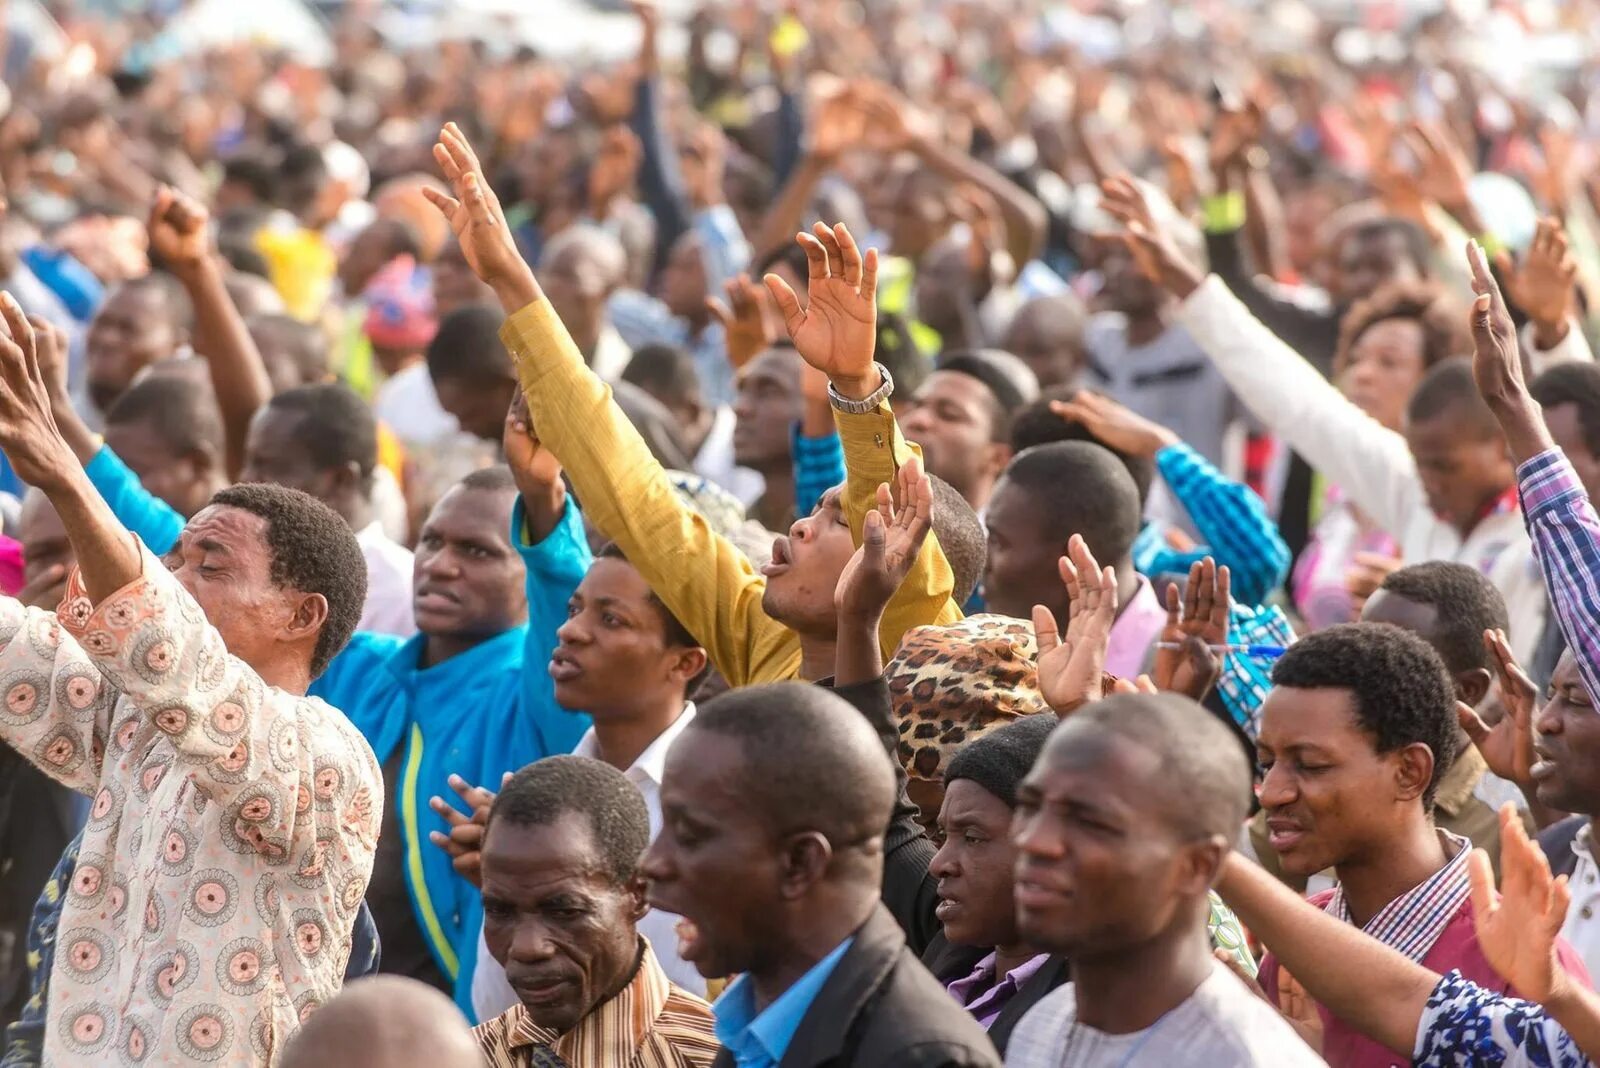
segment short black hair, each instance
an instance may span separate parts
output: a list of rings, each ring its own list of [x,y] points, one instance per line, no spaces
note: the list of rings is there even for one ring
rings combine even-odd
[[[462,478],[458,484],[462,488],[495,492],[516,492],[518,488],[513,474],[506,464],[498,464],[475,469]]]
[[[314,463],[322,470],[356,464],[364,485],[369,485],[377,462],[377,424],[370,407],[349,387],[339,383],[321,383],[289,389],[269,400],[268,408],[302,417],[296,436],[304,444]]]
[[[515,379],[515,372],[509,355],[498,334],[505,318],[499,309],[472,303],[457,309],[444,317],[426,351],[427,366],[432,380],[456,380],[474,384],[490,384]]]
[[[951,597],[958,605],[966,603],[978,585],[987,561],[987,534],[975,510],[962,494],[946,481],[930,473],[929,478],[933,495],[932,530],[951,569],[954,580]]]
[[[1059,725],[1046,744],[1047,751],[1073,743],[1076,734],[1107,735],[1127,740],[1157,755],[1161,772],[1143,786],[1163,799],[1174,830],[1180,838],[1222,837],[1233,843],[1250,810],[1252,781],[1251,763],[1232,732],[1216,717],[1189,698],[1171,693],[1149,694],[1116,694],[1083,708]]]
[[[1552,408],[1567,404],[1575,405],[1585,447],[1594,455],[1600,456],[1600,366],[1590,362],[1569,361],[1558,364],[1545,371],[1531,382],[1530,391],[1534,399],[1544,408]]]
[[[287,338],[287,351],[301,378],[309,381],[327,375],[330,368],[329,353],[330,346],[328,336],[322,329],[283,313],[269,312],[248,317],[247,325],[251,330],[262,329],[279,332]]]
[[[1142,506],[1134,480],[1117,456],[1101,445],[1080,441],[1066,441],[1032,447],[1016,455],[1002,474],[1002,480],[1016,486],[1028,497],[1048,539],[1064,546],[1072,534],[1080,534],[1101,565],[1115,566],[1129,555],[1142,523]]]
[[[1038,384],[1035,374],[1018,356],[996,349],[968,349],[952,351],[941,356],[934,369],[964,374],[979,381],[986,387],[990,399],[993,442],[1009,442],[1012,416],[1027,402],[1037,398]]]
[[[239,152],[225,159],[222,164],[222,183],[227,184],[237,184],[249,189],[252,195],[262,204],[270,204],[276,202],[278,194],[278,173],[272,163],[257,153]]]
[[[192,300],[183,285],[176,277],[164,270],[153,270],[145,275],[127,281],[122,284],[128,288],[149,288],[158,292],[164,301],[173,326],[186,333],[193,330],[195,318]]]
[[[960,748],[945,767],[944,780],[946,786],[959,779],[971,780],[1012,808],[1016,805],[1016,789],[1036,762],[1048,738],[1061,720],[1053,712],[1025,716],[981,736]]]
[[[301,491],[270,483],[245,483],[225,488],[214,495],[210,504],[236,508],[259,516],[266,521],[266,540],[271,559],[271,581],[307,594],[321,594],[328,602],[328,615],[318,636],[310,664],[311,678],[319,676],[355,631],[365,605],[368,573],[364,555],[349,524],[326,504]]]
[[[1425,811],[1431,811],[1438,784],[1455,760],[1459,731],[1454,683],[1442,659],[1432,646],[1413,633],[1386,623],[1339,624],[1304,636],[1290,646],[1272,670],[1272,685],[1304,689],[1350,690],[1357,725],[1373,739],[1377,753],[1385,754],[1419,742],[1428,746],[1434,758],[1433,776],[1422,798]]]
[[[1510,630],[1508,612],[1503,596],[1491,581],[1475,567],[1451,561],[1434,560],[1404,567],[1389,574],[1382,583],[1381,589],[1416,603],[1434,607],[1437,617],[1434,647],[1451,673],[1458,674],[1475,669],[1495,670],[1483,639],[1485,630]]]
[[[1344,243],[1353,240],[1368,240],[1396,235],[1400,238],[1405,248],[1407,258],[1420,277],[1430,277],[1433,251],[1433,243],[1420,227],[1406,219],[1387,215],[1355,222],[1344,230],[1339,239],[1341,250]]]
[[[744,758],[743,776],[750,803],[776,837],[801,830],[821,830],[838,850],[884,835],[894,803],[895,781],[889,754],[864,718],[840,697],[817,685],[782,681],[732,690],[701,705],[687,730],[716,733],[737,740]]]
[[[173,453],[180,456],[206,451],[220,458],[224,449],[224,432],[221,414],[212,388],[207,384],[185,375],[153,374],[144,377],[128,388],[111,406],[106,415],[107,425],[131,426],[136,424],[150,427]]]
[[[639,387],[666,404],[684,404],[700,401],[702,397],[702,384],[692,356],[683,347],[667,344],[647,344],[636,349],[621,376],[623,380]]]
[[[1049,406],[1052,401],[1075,399],[1080,391],[1077,386],[1058,386],[1043,393],[1037,400],[1025,405],[1014,414],[1011,425],[1010,444],[1015,454],[1037,446],[1062,441],[1082,441],[1098,444],[1112,452],[1129,472],[1138,490],[1141,505],[1147,500],[1156,475],[1156,467],[1152,459],[1125,453],[1105,446],[1081,423],[1058,416]]]
[[[648,809],[637,787],[619,770],[597,759],[572,755],[546,757],[520,769],[502,786],[490,810],[485,836],[501,821],[520,827],[549,826],[568,813],[580,814],[588,823],[597,849],[605,859],[607,873],[619,886],[633,879],[651,838]]]
[[[1407,417],[1411,423],[1423,422],[1449,413],[1451,421],[1477,431],[1479,440],[1501,433],[1499,424],[1479,393],[1472,371],[1471,360],[1467,357],[1456,357],[1436,363],[1421,379],[1408,404]]]
[[[312,145],[296,145],[286,150],[278,167],[278,198],[280,206],[298,216],[314,203],[328,177],[328,170],[321,150]]]

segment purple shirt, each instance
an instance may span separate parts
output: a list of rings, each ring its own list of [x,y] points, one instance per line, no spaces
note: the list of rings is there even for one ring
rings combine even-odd
[[[1041,970],[1049,958],[1049,954],[1039,954],[1013,969],[995,983],[994,978],[997,962],[997,954],[992,952],[980,961],[972,974],[947,984],[947,989],[985,1029],[989,1028],[1022,986]]]
[[[1580,674],[1591,696],[1600,697],[1600,518],[1568,460],[1561,451],[1553,448],[1521,464],[1517,473],[1525,522],[1561,632],[1573,654]]]
[[[1138,590],[1125,607],[1121,609],[1109,635],[1105,670],[1116,676],[1132,680],[1145,670],[1152,647],[1166,624],[1167,614],[1148,579],[1140,575]]]

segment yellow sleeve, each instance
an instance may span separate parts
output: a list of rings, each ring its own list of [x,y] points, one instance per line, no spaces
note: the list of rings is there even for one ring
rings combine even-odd
[[[855,543],[860,545],[865,514],[876,506],[877,486],[893,482],[899,466],[913,454],[920,456],[920,448],[902,437],[890,406],[884,401],[875,411],[863,414],[833,413],[845,454],[847,481],[842,503]],[[961,607],[952,599],[954,576],[935,535],[930,533],[918,558],[887,609],[879,633],[885,659],[892,657],[906,631],[918,626],[951,624],[963,618]]]
[[[513,359],[538,437],[564,465],[583,510],[599,532],[616,542],[664,605],[705,647],[713,663],[732,686],[797,677],[800,663],[799,639],[791,630],[764,614],[761,603],[766,581],[732,543],[713,532],[702,518],[680,500],[659,463],[613,399],[611,388],[590,370],[548,302],[541,299],[510,316],[500,334]]]

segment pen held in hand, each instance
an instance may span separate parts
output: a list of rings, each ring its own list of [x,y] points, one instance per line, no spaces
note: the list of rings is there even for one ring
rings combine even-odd
[[[1219,655],[1238,655],[1255,658],[1274,659],[1282,656],[1286,651],[1286,646],[1246,644],[1214,644],[1209,646],[1210,650]],[[1160,650],[1182,650],[1185,643],[1175,642],[1158,642],[1155,647]]]

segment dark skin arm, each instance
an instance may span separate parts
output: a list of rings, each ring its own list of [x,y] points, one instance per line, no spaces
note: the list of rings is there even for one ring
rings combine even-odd
[[[248,425],[254,414],[272,398],[272,388],[262,358],[227,290],[219,260],[210,253],[206,211],[197,203],[167,187],[156,195],[148,223],[151,251],[185,285],[195,310],[194,348],[207,360],[224,424],[227,471],[235,479],[243,468]]]
[[[5,336],[0,339],[0,444],[22,481],[42,489],[58,513],[78,561],[85,590],[95,605],[140,577],[142,565],[136,541],[119,522],[90,483],[79,460],[57,429],[38,359],[36,333],[9,292],[0,294],[0,317],[4,320]]]

